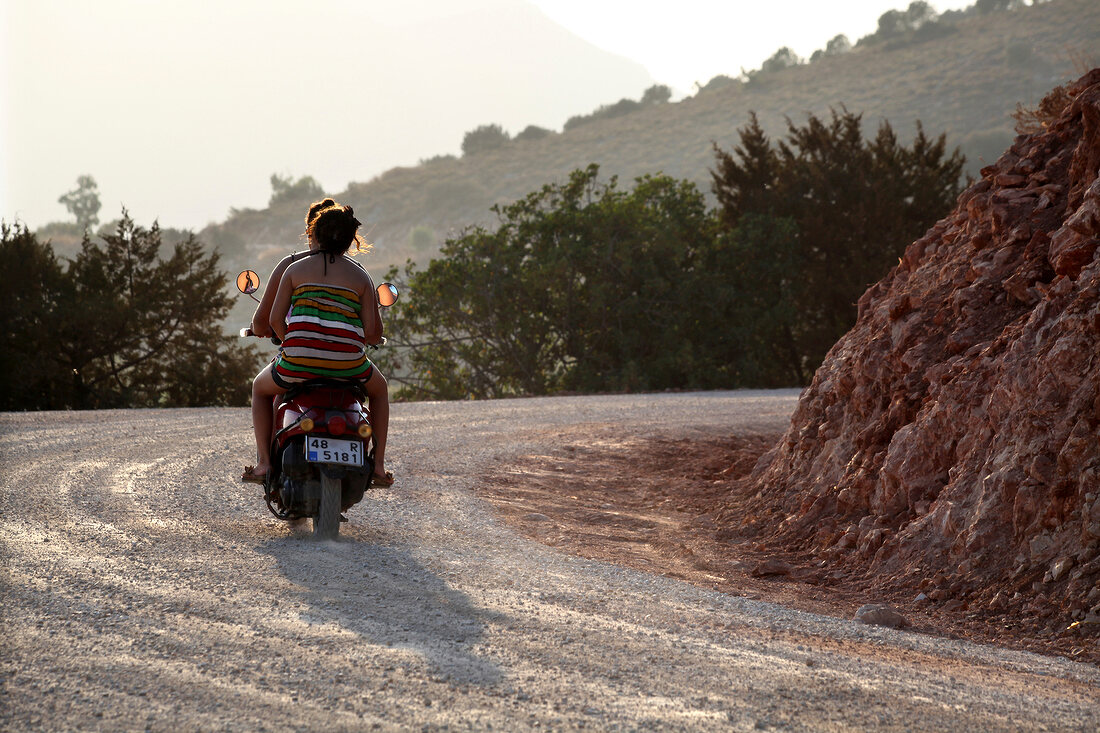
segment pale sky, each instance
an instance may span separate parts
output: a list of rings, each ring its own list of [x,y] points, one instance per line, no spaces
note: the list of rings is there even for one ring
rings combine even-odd
[[[533,0],[549,17],[599,47],[642,63],[656,80],[678,91],[674,98],[692,93],[695,82],[703,84],[718,74],[737,75],[741,69],[753,70],[780,48],[787,45],[804,58],[825,47],[828,40],[843,32],[852,43],[876,30],[878,17],[892,9],[906,9],[910,0],[697,0],[670,0],[651,2],[635,0]],[[928,0],[936,11],[956,10],[973,5],[976,0]]]
[[[756,68],[784,44],[805,58],[842,32],[852,41],[873,31],[882,12],[907,7],[908,0],[813,1],[809,0],[662,0],[97,0],[0,0],[0,218],[35,226],[69,217],[57,197],[74,187],[77,176],[90,173],[99,183],[103,220],[115,218],[124,204],[139,223],[198,229],[226,217],[230,207],[265,207],[271,174],[315,176],[329,193],[341,192],[349,182],[366,181],[388,169],[440,154],[459,154],[463,134],[480,124],[499,123],[513,135],[530,123],[559,130],[567,118],[626,97],[637,99],[650,83],[668,84],[677,100],[714,76]],[[937,11],[964,7],[974,0],[932,1]],[[512,65],[524,53],[535,56]]]

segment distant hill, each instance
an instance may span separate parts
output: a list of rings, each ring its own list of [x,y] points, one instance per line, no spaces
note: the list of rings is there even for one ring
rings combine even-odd
[[[660,172],[693,181],[709,192],[713,141],[727,149],[737,142],[736,132],[755,110],[769,135],[783,136],[786,117],[801,123],[808,112],[824,115],[841,106],[864,115],[867,135],[873,135],[880,121],[887,118],[905,143],[910,140],[918,119],[932,136],[946,131],[950,145],[961,147],[972,171],[995,160],[1014,138],[1012,113],[1018,104],[1035,105],[1052,86],[1079,76],[1088,66],[1100,63],[1100,4],[1094,0],[1056,0],[1020,9],[958,18],[950,32],[929,39],[858,45],[846,53],[822,58],[812,63],[754,75],[752,81],[718,80],[681,102],[648,105],[625,116],[596,120],[535,139],[512,140],[492,151],[460,158],[445,156],[415,166],[398,168],[334,194],[338,200],[354,205],[376,248],[366,264],[379,274],[387,264],[431,257],[444,237],[472,223],[492,223],[491,204],[513,200],[593,161],[601,165],[603,176],[618,175],[625,183],[642,174]],[[200,233],[202,241],[219,245],[230,263],[250,263],[263,271],[299,240],[304,201],[276,210],[242,211]]]
[[[484,123],[498,123],[515,132],[532,123],[551,127],[618,96],[639,94],[654,81],[643,64],[594,46],[555,22],[528,0],[404,0],[392,3],[351,0],[314,0],[308,3],[234,0],[212,14],[208,3],[104,1],[92,3],[63,3],[13,2],[0,2],[2,56],[11,66],[3,116],[5,135],[4,168],[12,183],[0,195],[0,217],[44,224],[64,212],[56,200],[81,172],[95,176],[103,202],[102,220],[119,216],[121,202],[143,223],[198,227],[224,219],[230,206],[264,207],[271,173],[309,175],[338,188],[394,166],[414,163],[428,151],[457,151],[464,132]]]

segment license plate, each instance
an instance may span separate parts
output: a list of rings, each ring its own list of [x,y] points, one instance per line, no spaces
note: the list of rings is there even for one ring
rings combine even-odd
[[[362,467],[363,463],[363,443],[359,441],[344,440],[315,436],[306,436],[306,457],[308,461]]]

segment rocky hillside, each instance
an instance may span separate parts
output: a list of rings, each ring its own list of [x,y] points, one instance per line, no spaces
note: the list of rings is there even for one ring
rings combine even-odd
[[[1092,0],[1053,0],[1013,11],[969,16],[957,21],[952,33],[916,42],[864,46],[808,64],[756,76],[751,83],[711,83],[695,95],[677,103],[652,105],[623,117],[601,120],[535,139],[514,140],[492,151],[464,157],[440,156],[415,167],[397,168],[333,194],[354,205],[376,245],[373,268],[430,256],[443,236],[470,223],[492,223],[491,204],[515,199],[592,162],[600,163],[604,174],[626,179],[658,171],[695,181],[708,192],[714,141],[729,149],[753,109],[771,135],[783,135],[786,117],[803,123],[807,112],[828,116],[830,107],[862,112],[870,135],[881,119],[888,119],[906,142],[919,118],[929,133],[945,132],[970,160],[972,173],[1001,155],[1013,139],[1011,114],[1018,103],[1034,105],[1050,87],[1076,77],[1100,59],[1088,59],[1100,45],[1100,4]],[[200,233],[203,240],[217,245],[234,263],[261,262],[260,269],[298,240],[304,206],[296,204],[279,210],[244,211]]]
[[[989,614],[992,620],[1010,605],[1049,621],[1051,632],[1100,634],[1100,257],[1100,70],[1096,68],[1075,83],[1050,95],[1040,108],[1050,117],[1035,134],[1024,135],[961,196],[956,209],[911,246],[895,269],[861,298],[857,324],[831,351],[803,395],[783,440],[757,464],[741,499],[728,507],[723,519],[729,532],[743,532],[814,556],[830,567],[882,577],[886,584],[924,594],[928,601]]]

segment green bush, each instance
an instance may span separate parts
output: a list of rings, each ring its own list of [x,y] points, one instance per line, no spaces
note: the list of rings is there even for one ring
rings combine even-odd
[[[136,226],[125,212],[116,229],[98,243],[86,235],[80,251],[66,268],[61,266],[49,244],[42,244],[24,227],[3,225],[0,231],[0,273],[9,291],[7,326],[0,341],[0,409],[40,409],[181,406],[248,404],[250,378],[259,366],[254,348],[243,348],[222,334],[220,324],[231,304],[226,276],[218,269],[218,254],[208,254],[193,236],[175,245],[169,255],[161,256],[161,234],[156,224],[149,230]]]
[[[464,156],[478,155],[497,149],[509,141],[510,137],[499,124],[481,125],[470,132],[465,133],[461,148]]]
[[[855,303],[868,286],[885,276],[908,245],[951,209],[960,189],[964,157],[957,151],[947,154],[945,136],[930,140],[919,123],[911,147],[901,146],[888,122],[883,122],[873,140],[863,138],[860,114],[834,112],[828,121],[810,115],[804,127],[788,122],[788,135],[773,147],[754,116],[740,132],[740,145],[731,153],[715,147],[718,163],[713,173],[713,188],[719,203],[719,218],[728,236],[748,253],[757,241],[776,242],[782,257],[768,258],[767,249],[758,252],[768,267],[777,267],[798,286],[764,298],[772,321],[771,336],[782,359],[776,372],[788,383],[807,383],[830,347],[855,323]],[[779,276],[757,273],[747,282],[776,282]],[[792,301],[780,308],[773,304],[788,298]],[[772,218],[788,224],[762,224]]]
[[[439,258],[420,271],[410,262],[400,280],[408,295],[392,310],[388,322],[396,343],[404,347],[405,396],[444,399],[549,393],[561,390],[597,391],[702,386],[709,376],[696,334],[702,326],[695,316],[697,260],[712,241],[713,226],[700,192],[691,184],[661,176],[641,178],[630,193],[597,181],[598,166],[575,171],[566,184],[548,186],[508,206],[494,208],[501,221],[495,231],[477,227],[445,242]]]
[[[844,111],[824,121],[811,115],[804,126],[789,125],[787,136],[773,146],[753,114],[732,154],[717,148],[713,184],[719,208],[709,211],[695,184],[661,175],[640,177],[628,192],[598,180],[598,165],[574,171],[566,183],[547,185],[514,203],[493,208],[499,220],[495,228],[473,227],[443,243],[439,257],[420,270],[413,264],[389,274],[406,292],[387,320],[399,357],[394,362],[405,397],[443,399],[537,394],[806,384],[829,348],[855,321],[855,303],[867,287],[885,275],[906,246],[949,211],[960,188],[961,154],[947,153],[945,138],[929,139],[920,127],[910,147],[900,145],[887,122],[870,141],[862,137],[861,116]]]

